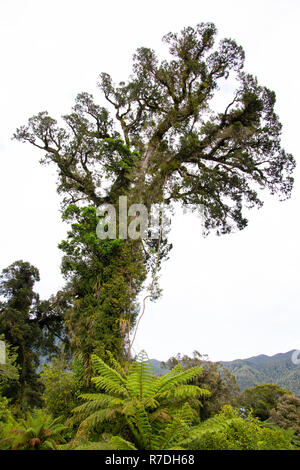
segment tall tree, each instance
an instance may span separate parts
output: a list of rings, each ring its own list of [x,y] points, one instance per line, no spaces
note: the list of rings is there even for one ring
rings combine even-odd
[[[133,57],[133,72],[128,81],[115,86],[109,74],[101,73],[99,80],[99,88],[113,113],[113,118],[109,110],[95,103],[92,95],[83,92],[78,95],[71,113],[63,116],[63,126],[44,111],[29,119],[28,124],[17,129],[14,138],[22,142],[28,142],[45,152],[43,163],[54,163],[58,171],[58,192],[63,195],[63,206],[78,204],[99,206],[104,203],[117,204],[119,196],[126,195],[129,203],[144,203],[149,210],[151,205],[164,201],[168,206],[177,201],[202,211],[206,233],[213,229],[219,234],[231,232],[233,228],[242,229],[248,224],[243,212],[244,207],[262,207],[259,191],[264,188],[284,199],[290,196],[293,183],[292,173],[295,166],[294,158],[282,148],[280,140],[281,124],[274,110],[275,93],[257,82],[256,78],[244,71],[244,51],[233,39],[223,39],[215,48],[216,28],[213,23],[202,23],[193,28],[188,26],[179,34],[169,33],[162,39],[169,47],[169,58],[160,62],[152,49],[140,47]],[[123,243],[132,248],[133,256],[149,258],[159,246],[159,240],[127,240]],[[232,97],[222,112],[213,112],[211,105],[220,85],[230,77],[232,81]],[[120,272],[129,287],[129,277],[126,266]],[[159,253],[161,260],[168,250]]]
[[[0,279],[0,294],[5,300],[1,302],[0,315],[0,334],[4,335],[5,339],[17,352],[16,364],[19,368],[19,381],[12,384],[11,389],[12,398],[16,399],[21,406],[27,403],[31,404],[35,404],[39,403],[40,389],[36,369],[39,363],[39,354],[55,347],[51,341],[51,333],[56,324],[57,330],[57,318],[46,313],[48,302],[41,302],[38,295],[33,289],[35,282],[40,280],[38,269],[27,262],[20,260],[15,262],[3,270]]]

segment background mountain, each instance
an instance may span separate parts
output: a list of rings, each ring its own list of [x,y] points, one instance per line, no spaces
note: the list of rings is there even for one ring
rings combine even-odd
[[[273,383],[288,389],[293,392],[296,396],[300,397],[300,365],[295,365],[292,361],[292,354],[294,350],[284,353],[280,353],[273,356],[261,355],[241,360],[236,360],[228,362],[222,362],[233,375],[235,375],[238,384],[242,390],[260,383]]]
[[[261,383],[273,383],[287,389],[300,398],[300,365],[295,365],[292,361],[292,354],[294,350],[284,353],[280,353],[273,356],[261,355],[244,359],[239,359],[232,361],[219,361],[236,377],[237,383],[242,390],[248,387],[252,387]],[[161,362],[155,359],[151,361],[156,375],[161,375],[166,373],[167,369],[163,367]]]

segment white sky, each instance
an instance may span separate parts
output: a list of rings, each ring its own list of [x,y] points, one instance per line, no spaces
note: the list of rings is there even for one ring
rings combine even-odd
[[[86,91],[100,97],[96,84],[99,72],[109,72],[115,80],[126,80],[131,70],[131,58],[136,48],[142,46],[150,47],[161,52],[161,37],[169,31],[177,32],[186,26],[209,21],[216,23],[220,37],[231,37],[244,47],[246,55],[246,70],[258,77],[259,83],[273,89],[277,96],[276,110],[283,125],[282,145],[298,159],[299,117],[299,0],[208,1],[178,0],[129,1],[113,0],[105,2],[98,0],[0,0],[1,71],[0,76],[0,196],[1,203],[0,270],[18,259],[27,260],[40,269],[41,281],[36,287],[43,299],[54,293],[64,284],[59,269],[61,257],[57,245],[66,233],[66,226],[60,222],[59,199],[56,193],[55,169],[38,165],[42,154],[30,146],[10,140],[16,128],[37,112],[47,110],[55,119],[69,112],[77,92]],[[296,183],[292,198],[287,202],[281,203],[265,194],[265,206],[260,210],[250,210],[248,228],[236,234],[220,237],[212,235],[205,239],[201,237],[200,221],[193,216],[177,216],[173,222],[172,238],[174,245],[170,259],[163,267],[161,282],[164,292],[161,300],[148,305],[137,336],[134,350],[145,349],[150,357],[165,360],[178,352],[191,354],[194,349],[208,355],[211,360],[228,360],[260,354],[272,354],[300,348],[299,241],[299,195],[299,167],[295,173]]]

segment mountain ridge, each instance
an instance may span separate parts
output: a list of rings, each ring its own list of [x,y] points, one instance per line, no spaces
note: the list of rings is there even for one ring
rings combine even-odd
[[[277,353],[271,356],[261,354],[244,359],[237,359],[230,361],[207,361],[221,364],[227,368],[236,378],[237,383],[241,390],[262,383],[273,383],[287,389],[300,398],[300,365],[292,363],[292,355],[295,349],[282,353]],[[161,375],[167,372],[167,369],[163,368],[160,361],[153,359],[151,361],[153,365],[154,371],[157,375]]]

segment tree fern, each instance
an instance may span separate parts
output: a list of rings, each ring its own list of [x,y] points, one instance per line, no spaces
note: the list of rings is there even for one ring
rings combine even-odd
[[[62,434],[67,428],[66,426],[60,423],[60,418],[53,418],[42,410],[35,410],[31,413],[27,413],[26,418],[19,420],[16,426],[8,431],[8,435],[4,442],[13,450],[20,449],[26,450],[29,449],[37,449],[41,450],[45,449],[49,449],[53,450],[57,448],[57,444],[64,441]]]
[[[201,367],[195,367],[183,372],[181,366],[177,366],[162,378],[155,377],[152,366],[145,352],[143,350],[130,366],[127,373],[111,356],[110,361],[113,367],[108,366],[103,360],[94,355],[92,357],[92,362],[97,375],[92,379],[99,393],[80,395],[85,403],[74,409],[74,421],[81,422],[80,433],[83,426],[91,429],[96,427],[101,421],[112,420],[121,415],[125,420],[124,436],[118,436],[126,441],[130,433],[135,448],[142,449],[154,449],[165,448],[174,443],[189,427],[192,414],[187,400],[195,400],[209,391],[187,383],[202,373]],[[118,441],[114,439],[110,444]]]

